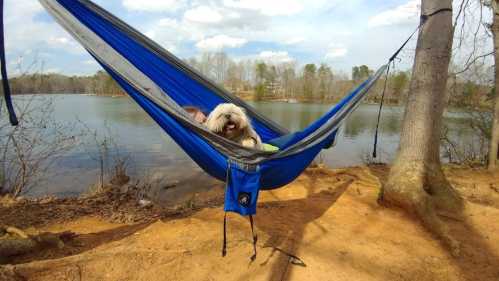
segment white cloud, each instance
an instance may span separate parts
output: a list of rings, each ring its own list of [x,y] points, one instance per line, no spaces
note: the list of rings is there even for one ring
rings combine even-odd
[[[337,45],[335,44],[331,44],[325,56],[326,59],[335,59],[343,57],[347,56],[348,50],[346,47]]]
[[[417,21],[418,11],[417,0],[390,1],[396,4],[387,10],[377,10],[367,9],[366,0],[232,0],[95,0],[113,13],[124,18],[138,29],[175,54],[185,58],[195,55],[198,51],[227,49],[245,46],[242,50],[232,54],[245,58],[287,62],[296,60],[287,52],[299,54],[300,62],[324,60],[335,60],[335,67],[349,70],[352,64],[377,65],[394,48],[400,35],[411,31],[408,25],[397,26],[397,30],[379,28],[376,35],[356,23],[369,20],[369,27]],[[6,0],[6,39],[9,62],[14,61],[23,55],[26,66],[35,58],[44,62],[47,68],[57,67],[64,72],[92,69],[98,68],[84,62],[92,57],[83,54],[85,50],[56,23],[50,19],[37,0]],[[355,44],[371,38],[369,46]],[[343,45],[329,46],[332,40]],[[33,50],[33,55],[24,54],[24,50]],[[41,57],[40,53],[50,53],[51,57]],[[246,47],[248,42],[252,42],[251,46]],[[380,36],[387,40],[378,40]],[[356,56],[348,56],[353,52]],[[11,64],[9,68],[16,67]]]
[[[123,6],[127,9],[131,11],[157,12],[162,12],[175,11],[184,4],[184,1],[174,0],[123,0]]]
[[[48,39],[49,44],[54,45],[67,45],[71,44],[71,40],[69,38],[65,37],[53,37]]]
[[[150,23],[148,27],[144,28],[145,32],[144,33],[145,35],[171,52],[175,53],[178,55],[186,55],[183,53],[177,53],[178,50],[183,51],[180,47],[188,43],[195,42],[203,39],[207,34],[200,29],[200,26],[191,22],[184,20],[179,21],[179,20],[172,18],[160,18]]]
[[[418,18],[420,11],[420,1],[416,0],[410,0],[410,1],[393,9],[382,12],[370,18],[368,22],[368,27],[372,28],[375,27],[400,24],[413,23]]]
[[[264,2],[260,0],[253,1],[215,0],[205,4],[201,1],[192,1],[192,6],[186,10],[179,11],[180,18],[171,16],[158,19],[152,24],[144,28],[148,36],[163,45],[169,42],[174,42],[176,46],[186,45],[192,42],[198,42],[198,47],[211,49],[220,47],[219,43],[206,39],[221,34],[236,38],[243,38],[248,41],[271,42],[289,45],[296,45],[304,42],[303,34],[309,34],[310,27],[301,28],[303,24],[273,23],[275,18],[266,14],[288,14],[301,9],[305,0],[293,0],[289,3],[280,2],[276,4],[273,1]],[[291,9],[287,7],[298,7]],[[279,9],[273,6],[278,5]],[[231,46],[233,44],[222,44],[227,45]],[[277,9],[273,13],[272,9]]]
[[[250,33],[256,30],[265,30],[270,22],[271,17],[262,14],[257,11],[249,10],[244,10],[225,7],[223,5],[213,6],[201,5],[188,10],[183,14],[182,24],[183,28],[193,29],[196,31],[202,31],[211,35],[215,33],[242,33],[240,32]]]
[[[265,15],[270,16],[291,15],[296,14],[300,12],[304,9],[304,5],[300,1],[296,0],[224,0],[223,2],[226,7],[244,9],[257,11]]]
[[[288,52],[284,51],[263,51],[256,57],[268,63],[274,64],[295,62],[294,61],[296,60],[290,56]]]
[[[301,43],[305,41],[305,38],[301,37],[295,37],[291,38],[283,42],[284,44],[289,45],[295,45]]]
[[[8,1],[5,6],[5,21],[6,43],[7,53],[15,56],[19,56],[21,52],[27,49],[31,49],[38,51],[44,48],[48,47],[61,50],[75,54],[82,54],[85,50],[72,39],[67,34],[59,25],[54,22],[36,20],[36,18],[45,11],[38,1],[24,0],[17,0],[15,1]]]
[[[176,44],[180,44],[182,40],[178,40],[176,41],[172,40],[163,34],[160,33],[158,36],[158,34],[155,30],[151,30],[144,33],[149,38],[155,41],[170,52],[174,53],[178,50],[176,46]]]
[[[163,18],[159,20],[158,24],[162,27],[167,27],[174,28],[178,27],[178,21],[176,19],[168,18]]]
[[[204,39],[198,42],[196,45],[197,48],[208,51],[209,50],[213,51],[214,50],[220,50],[226,48],[236,48],[240,47],[244,45],[248,42],[246,39],[242,38],[232,37],[225,35],[218,35],[216,36]]]
[[[25,16],[30,16],[38,13],[44,11],[43,7],[42,7],[38,1],[22,0],[17,0],[13,1],[6,1],[5,8],[5,13],[6,17],[5,22],[8,26],[9,23],[16,22],[20,15]],[[15,16],[11,13],[16,13]],[[25,17],[21,19],[26,19]]]
[[[186,19],[189,21],[199,23],[217,23],[222,21],[223,19],[222,15],[216,10],[207,6],[199,6],[197,7],[192,9],[185,12],[184,17]]]
[[[59,49],[63,49],[74,54],[81,54],[85,52],[84,48],[76,41],[72,38],[65,36],[55,36],[47,39],[46,40],[47,43],[50,47]]]

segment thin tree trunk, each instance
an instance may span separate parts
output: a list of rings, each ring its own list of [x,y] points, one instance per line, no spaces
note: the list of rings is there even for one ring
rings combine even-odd
[[[492,3],[494,13],[494,17],[492,29],[494,37],[495,63],[495,103],[492,132],[491,137],[489,155],[489,164],[488,166],[489,170],[493,170],[497,168],[497,162],[499,155],[499,90],[499,1],[495,0]]]
[[[449,234],[447,228],[438,218],[435,208],[440,207],[449,210],[460,210],[462,201],[449,184],[442,170],[440,159],[440,140],[442,125],[442,119],[446,98],[446,88],[453,37],[452,14],[449,10],[437,14],[428,19],[419,34],[413,71],[401,134],[400,147],[390,173],[389,178],[384,187],[380,198],[383,202],[401,207],[419,217],[427,228],[438,236],[457,256],[459,249],[459,245]],[[422,0],[422,14],[427,15],[443,8],[452,8],[452,0]]]
[[[499,94],[496,94],[495,101],[494,118],[492,132],[492,136],[490,145],[489,158],[489,170],[493,170],[497,169],[497,164],[499,156]],[[497,87],[499,83],[497,81],[496,83],[496,87]],[[496,74],[496,82],[499,77],[498,78]],[[496,63],[498,60],[498,58],[496,58]]]

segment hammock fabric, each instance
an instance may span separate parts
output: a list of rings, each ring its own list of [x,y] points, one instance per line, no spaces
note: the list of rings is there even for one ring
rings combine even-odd
[[[368,79],[344,98],[322,117],[302,131],[291,133],[260,114],[241,100],[216,85],[170,53],[131,27],[92,2],[87,0],[39,0],[46,9],[102,66],[121,86],[175,141],[196,163],[210,175],[227,183],[225,210],[243,215],[252,215],[256,213],[256,205],[259,191],[273,189],[286,185],[298,177],[314,159],[322,149],[329,148],[335,139],[340,125],[359,104],[386,69],[387,65],[383,66]],[[219,103],[232,103],[245,108],[255,129],[264,142],[279,147],[278,151],[268,152],[246,148],[210,132],[202,125],[194,121],[182,107],[187,106],[194,106],[210,113]]]
[[[253,108],[207,79],[170,53],[117,18],[88,0],[39,0],[42,4],[54,17],[103,67],[120,85],[185,151],[202,168],[213,177],[227,181],[227,187],[225,210],[245,215],[255,214],[259,189],[267,190],[281,187],[294,180],[314,159],[320,151],[333,143],[339,127],[348,115],[353,111],[377,80],[384,72],[387,66],[383,66],[371,77],[353,91],[321,118],[302,131],[291,133],[258,113]],[[219,103],[232,103],[245,108],[255,129],[264,142],[280,147],[278,152],[267,152],[245,148],[224,138],[210,132],[202,125],[194,121],[184,110],[183,106],[196,106],[206,112],[212,111]],[[249,196],[250,200],[241,205],[244,195]]]
[[[252,260],[256,259],[256,249],[257,237],[253,231],[253,214],[255,214],[259,191],[274,189],[285,185],[294,180],[313,160],[321,150],[328,148],[334,143],[339,127],[359,104],[368,92],[419,29],[420,30],[430,17],[443,12],[453,12],[448,8],[440,9],[428,15],[422,15],[420,24],[414,32],[382,67],[345,97],[327,113],[302,131],[291,133],[260,114],[241,100],[216,85],[170,53],[131,27],[89,0],[39,0],[46,9],[102,66],[120,85],[186,152],[201,168],[214,177],[226,181],[225,211],[249,216],[253,235],[254,254]],[[206,112],[212,111],[219,103],[233,103],[246,109],[255,129],[265,143],[279,147],[278,151],[270,152],[248,149],[212,133],[192,119],[182,107],[187,106],[195,106]],[[11,100],[5,58],[3,24],[3,0],[0,0],[0,54],[3,91],[11,123],[16,126],[17,121]],[[224,238],[222,254],[226,254],[226,215],[224,221]]]

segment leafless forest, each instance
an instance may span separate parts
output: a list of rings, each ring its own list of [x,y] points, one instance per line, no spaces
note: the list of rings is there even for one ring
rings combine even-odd
[[[210,52],[185,60],[188,64],[220,85],[246,99],[253,100],[287,100],[291,99],[308,102],[333,102],[337,101],[362,81],[369,77],[374,71],[365,65],[353,67],[350,73],[338,71],[328,64],[309,64],[299,65],[294,62],[274,63],[255,60],[245,60],[237,61],[233,59],[224,52]],[[27,74],[11,79],[13,92],[17,94],[90,94],[110,96],[124,95],[124,93],[112,78],[103,71],[99,71],[92,76],[69,76],[55,73]],[[478,76],[483,77],[488,76],[486,70],[474,69],[474,76],[455,75],[454,79],[450,79],[447,88],[449,92],[451,106],[479,108],[490,107],[494,94],[492,85],[474,78]],[[397,70],[389,74],[386,101],[391,104],[403,104],[406,100],[411,73],[409,69],[405,71]],[[379,102],[383,83],[379,83],[367,100],[371,103]]]

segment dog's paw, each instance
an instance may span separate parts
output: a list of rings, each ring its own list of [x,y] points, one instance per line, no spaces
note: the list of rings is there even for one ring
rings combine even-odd
[[[248,148],[255,148],[256,146],[256,141],[252,138],[248,138],[246,139],[245,139],[241,141],[241,145]]]

